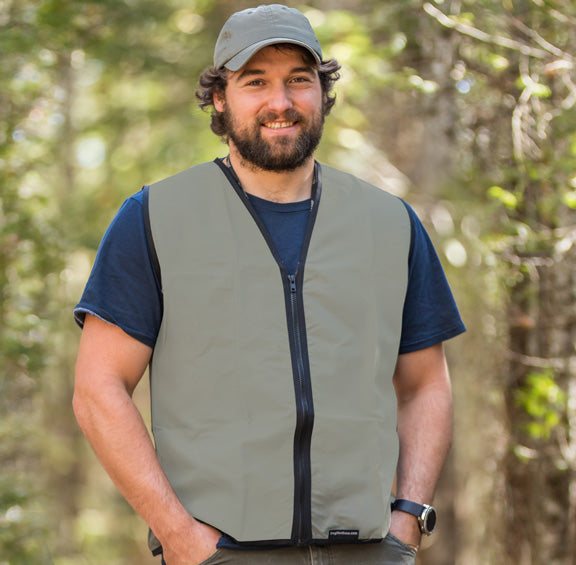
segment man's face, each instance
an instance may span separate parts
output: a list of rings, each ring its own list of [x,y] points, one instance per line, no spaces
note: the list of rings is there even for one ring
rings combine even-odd
[[[235,148],[243,159],[254,167],[269,171],[284,171],[293,170],[304,164],[313,154],[321,138],[324,120],[323,111],[323,96],[317,70],[307,60],[299,49],[269,46],[256,53],[241,70],[229,73],[225,96],[215,98],[215,109],[223,113],[228,126],[228,134],[231,151]]]

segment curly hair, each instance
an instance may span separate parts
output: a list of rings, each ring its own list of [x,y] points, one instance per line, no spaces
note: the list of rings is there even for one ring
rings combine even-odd
[[[227,142],[228,126],[223,114],[214,108],[214,94],[224,95],[227,83],[228,72],[226,68],[208,67],[201,75],[199,79],[199,87],[195,94],[201,109],[206,110],[211,107],[211,130]],[[334,58],[317,64],[308,51],[301,47],[290,44],[279,44],[274,46],[281,49],[297,49],[317,68],[324,99],[323,110],[324,116],[328,115],[335,103],[336,97],[333,91],[334,84],[340,77],[339,71],[341,66]]]

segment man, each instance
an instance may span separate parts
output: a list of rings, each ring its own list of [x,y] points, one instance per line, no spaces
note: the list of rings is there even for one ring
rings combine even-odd
[[[151,186],[127,200],[106,233],[75,318],[84,326],[77,365],[74,407],[79,422],[105,469],[128,501],[150,526],[150,547],[168,565],[271,563],[380,564],[413,563],[422,534],[433,531],[436,513],[429,505],[451,441],[451,394],[442,341],[465,331],[433,248],[416,216],[404,202],[358,179],[315,162],[313,155],[321,136],[324,119],[335,101],[331,92],[339,64],[323,60],[321,47],[308,21],[299,11],[276,4],[235,13],[224,25],[215,47],[214,66],[201,75],[199,97],[203,107],[213,106],[212,129],[229,143],[229,156],[194,167]],[[154,446],[130,396],[150,362]],[[397,475],[396,503],[390,489]]]

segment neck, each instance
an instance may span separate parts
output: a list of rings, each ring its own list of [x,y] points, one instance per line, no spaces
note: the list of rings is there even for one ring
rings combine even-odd
[[[275,202],[286,203],[302,201],[311,197],[311,193],[314,174],[314,160],[312,156],[299,168],[289,171],[269,171],[259,168],[244,160],[230,143],[230,162],[245,192],[263,199]]]

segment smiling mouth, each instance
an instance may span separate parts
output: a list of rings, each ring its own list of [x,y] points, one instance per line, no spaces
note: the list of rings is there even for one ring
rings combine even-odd
[[[264,122],[262,125],[267,128],[272,129],[281,129],[288,128],[293,126],[298,122],[294,121],[285,121],[281,122]]]

